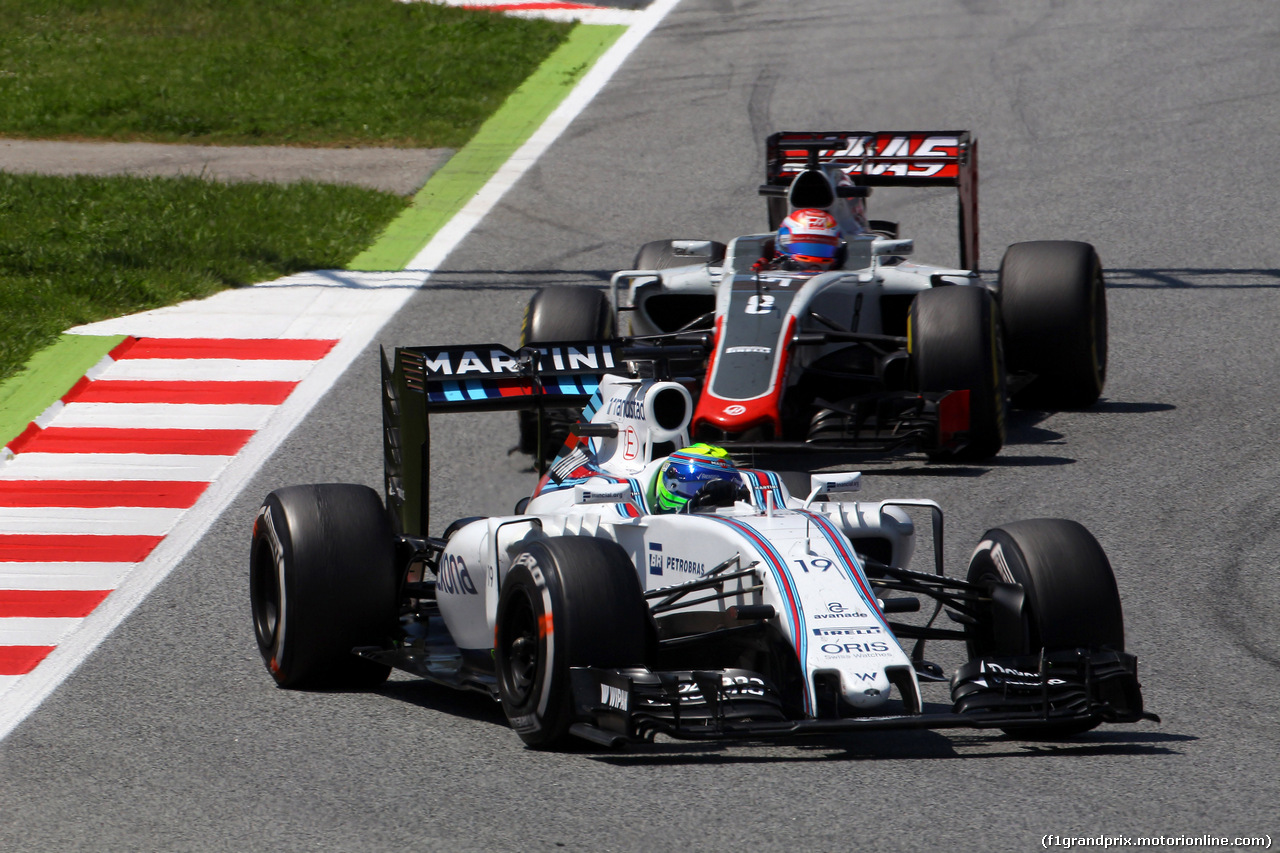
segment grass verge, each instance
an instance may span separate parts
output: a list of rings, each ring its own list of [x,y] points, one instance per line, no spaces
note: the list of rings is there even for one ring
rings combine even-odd
[[[12,375],[39,349],[50,344],[68,327],[155,308],[304,270],[341,268],[366,246],[409,202],[397,195],[348,186],[316,184],[216,184],[196,178],[64,178],[0,173],[0,381]]]
[[[230,144],[294,144],[324,146],[460,147],[517,86],[564,40],[573,25],[392,0],[59,0],[0,0],[0,136]]]
[[[462,147],[482,123],[572,31],[572,25],[391,0],[52,0],[0,0],[0,136],[197,143]],[[318,185],[214,184],[197,179],[61,178],[0,174],[0,382],[70,326],[154,308],[307,269],[342,268],[371,243],[410,201],[358,188]]]
[[[57,397],[70,388],[118,344],[123,341],[125,336],[89,336],[68,334],[60,336],[54,344],[39,351],[26,365],[25,369],[9,382],[0,382],[0,446],[6,446],[26,429]]]
[[[410,207],[391,223],[375,244],[351,261],[348,268],[358,270],[400,269],[412,261],[423,246],[474,197],[496,171],[524,144],[577,84],[594,63],[626,30],[620,26],[592,26],[576,28],[565,42],[531,75],[477,132],[471,141],[439,169],[415,196]]]

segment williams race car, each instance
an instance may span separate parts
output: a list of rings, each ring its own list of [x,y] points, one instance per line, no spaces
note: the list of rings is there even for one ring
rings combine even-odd
[[[631,269],[613,275],[610,297],[587,288],[555,287],[537,293],[527,308],[521,344],[611,337],[616,329],[644,337],[703,330],[714,336],[691,427],[695,438],[733,445],[768,442],[778,449],[924,450],[935,460],[980,460],[996,454],[1004,444],[1007,401],[1042,409],[1081,408],[1095,403],[1104,385],[1107,356],[1106,289],[1099,259],[1091,244],[1066,241],[1025,242],[1007,248],[995,283],[982,280],[978,268],[977,140],[967,131],[930,132],[781,132],[767,139],[767,182],[759,189],[767,199],[771,233],[741,236],[726,245],[708,240],[662,240],[642,246]],[[866,218],[866,200],[876,186],[957,188],[960,254],[959,267],[931,266],[910,262],[914,241],[898,238],[898,223]],[[521,421],[521,449],[533,454],[538,422],[528,414]]]
[[[992,728],[1026,737],[1065,736],[1100,725],[1157,718],[1143,709],[1135,656],[1125,652],[1121,605],[1111,567],[1096,539],[1077,523],[1058,519],[1023,520],[989,530],[980,538],[963,579],[943,573],[942,509],[931,500],[840,500],[861,486],[858,473],[811,474],[807,495],[793,495],[774,472],[738,468],[713,447],[687,447],[694,402],[683,384],[667,380],[686,352],[585,342],[516,351],[497,346],[402,348],[383,361],[386,497],[357,484],[292,486],[269,493],[254,521],[250,565],[252,614],[262,659],[282,688],[376,686],[393,667],[449,687],[480,691],[498,700],[515,732],[531,747],[553,747],[574,736],[609,748],[662,735],[685,739],[753,738],[891,728]],[[533,493],[509,516],[454,520],[438,537],[428,535],[429,415],[435,412],[520,409],[541,402],[586,406],[580,422]],[[911,569],[917,515],[930,521],[933,547],[930,570]],[[948,676],[924,654],[930,641],[964,649],[964,662]],[[940,683],[950,687],[930,701],[926,692]]]

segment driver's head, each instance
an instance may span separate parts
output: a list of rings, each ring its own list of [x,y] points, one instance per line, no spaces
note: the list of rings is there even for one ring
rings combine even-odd
[[[775,242],[775,250],[779,258],[791,261],[793,266],[800,269],[821,270],[829,269],[834,265],[841,246],[842,234],[834,217],[827,211],[815,208],[802,208],[794,211],[784,219],[778,230]]]
[[[665,512],[677,512],[683,509],[705,484],[713,481],[726,480],[741,484],[741,476],[731,460],[727,451],[720,447],[703,443],[698,443],[671,454],[658,470],[656,491],[659,510]]]

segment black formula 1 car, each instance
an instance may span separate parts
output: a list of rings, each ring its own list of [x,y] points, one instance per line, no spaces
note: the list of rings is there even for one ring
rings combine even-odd
[[[512,727],[530,747],[557,747],[572,735],[607,747],[649,740],[658,734],[685,739],[757,738],[889,728],[980,728],[1033,738],[1066,736],[1108,723],[1157,719],[1144,709],[1134,656],[1125,651],[1122,609],[1112,569],[1098,541],[1076,522],[1057,519],[1024,520],[989,530],[979,540],[963,578],[945,574],[942,556],[942,509],[931,500],[847,500],[861,483],[858,473],[814,474],[802,498],[769,471],[732,468],[700,488],[681,512],[657,512],[654,489],[667,453],[688,443],[694,401],[670,370],[691,352],[587,342],[514,351],[495,345],[396,349],[393,365],[383,361],[385,500],[366,486],[334,484],[286,487],[268,494],[253,524],[249,592],[258,645],[271,676],[283,687],[372,687],[384,681],[393,667],[448,687],[480,691],[499,701]],[[532,494],[511,515],[460,519],[429,536],[429,415],[434,412],[525,409],[539,404],[582,405],[585,414]],[[948,675],[925,656],[926,642],[960,649],[965,661]],[[932,559],[913,569],[917,516],[932,529]]]
[[[768,442],[776,449],[925,450],[934,460],[976,461],[995,455],[1004,444],[1008,401],[1042,410],[1088,407],[1103,389],[1108,356],[1104,272],[1092,245],[1068,241],[1024,242],[1008,247],[994,283],[979,275],[977,140],[967,131],[924,132],[780,132],[768,138],[766,183],[759,189],[767,199],[771,230],[797,208],[827,210],[838,222],[845,241],[835,268],[820,272],[774,269],[760,263],[774,256],[774,232],[737,237],[727,245],[709,240],[664,240],[642,246],[631,269],[613,275],[611,299],[590,288],[552,287],[535,294],[526,311],[521,344],[610,337],[618,330],[653,339],[703,330],[712,336],[692,423],[693,437],[730,446]],[[899,238],[897,223],[866,218],[866,200],[875,186],[955,187],[958,195],[959,266],[930,266],[910,261],[914,241]],[[521,419],[521,449],[535,453],[539,420],[529,413]],[[542,446],[554,453],[573,413],[543,420],[553,434]]]

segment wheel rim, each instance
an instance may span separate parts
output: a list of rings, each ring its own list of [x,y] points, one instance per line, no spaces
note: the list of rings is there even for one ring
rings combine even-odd
[[[503,686],[516,705],[524,705],[534,693],[540,661],[540,643],[537,631],[537,615],[533,603],[526,590],[516,590],[508,601],[502,631],[504,649]]]
[[[1010,656],[1029,654],[1031,649],[1039,646],[1038,640],[1033,636],[1035,629],[1031,621],[1031,613],[1024,608],[1022,620],[1023,641],[1026,645],[1021,648],[1000,648],[992,626],[988,625],[982,630],[970,630],[967,638],[971,657]],[[1008,583],[993,563],[988,563],[977,576],[969,577],[969,581],[981,584],[991,582]]]

